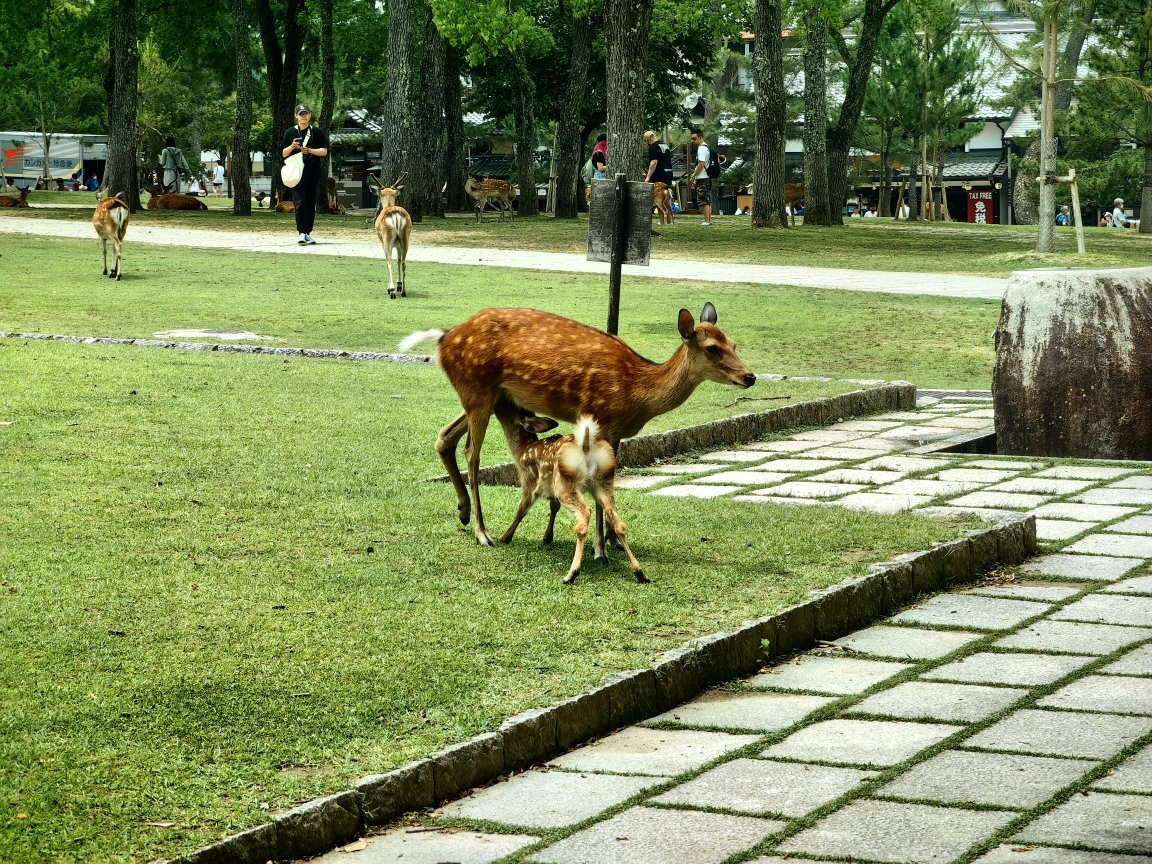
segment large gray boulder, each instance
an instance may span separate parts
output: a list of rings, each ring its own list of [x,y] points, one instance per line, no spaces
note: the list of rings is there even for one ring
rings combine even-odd
[[[1039,270],[1014,273],[1004,298],[997,332],[996,359],[993,386],[998,453],[1039,456],[1126,459],[1152,459],[1152,268],[1123,268],[1102,270]]]

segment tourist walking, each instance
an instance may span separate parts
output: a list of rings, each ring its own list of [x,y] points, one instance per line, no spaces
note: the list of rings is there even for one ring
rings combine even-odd
[[[179,192],[179,181],[181,176],[191,176],[192,172],[181,150],[177,148],[174,137],[168,136],[165,140],[165,146],[160,155],[160,165],[162,172],[162,192]]]
[[[297,125],[287,130],[282,139],[282,155],[285,159],[298,152],[303,154],[303,174],[301,180],[292,190],[299,245],[311,245],[315,243],[310,233],[314,226],[317,190],[321,172],[322,160],[328,153],[328,141],[324,130],[310,125],[311,111],[307,104],[299,104],[296,109]]]
[[[707,170],[711,160],[711,152],[704,140],[702,130],[694,127],[691,131],[691,142],[697,146],[697,154],[694,170],[689,182],[689,187],[695,189],[698,203],[704,215],[703,226],[711,226],[711,197],[712,179]]]
[[[657,140],[656,134],[652,131],[645,131],[643,138],[648,147],[648,156],[649,162],[644,182],[656,183],[661,181],[671,188],[673,180],[672,171],[672,157],[670,148],[665,144]]]
[[[222,160],[217,160],[213,178],[213,197],[223,198],[223,188],[225,177],[225,168]]]
[[[591,160],[593,168],[593,179],[606,179],[607,175],[606,170],[607,135],[602,133],[598,136],[597,141],[592,153]]]

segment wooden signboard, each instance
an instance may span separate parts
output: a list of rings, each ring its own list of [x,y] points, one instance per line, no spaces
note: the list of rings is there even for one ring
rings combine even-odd
[[[626,182],[627,193],[625,211],[627,231],[623,238],[624,242],[622,264],[649,266],[653,201],[653,184],[638,182]],[[591,183],[592,192],[589,204],[589,229],[587,261],[611,262],[615,220],[615,201],[616,179],[593,179]]]

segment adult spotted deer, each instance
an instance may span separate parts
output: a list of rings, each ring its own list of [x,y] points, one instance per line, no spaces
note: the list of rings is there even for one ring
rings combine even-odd
[[[791,225],[795,228],[795,213],[797,205],[804,199],[804,184],[785,184],[785,204],[791,219]]]
[[[662,182],[656,182],[653,187],[653,193],[654,205],[659,215],[659,224],[674,224],[674,217],[672,205],[672,195],[671,190],[668,185]]]
[[[29,208],[27,201],[29,191],[29,187],[22,187],[19,198],[6,195],[0,195],[0,207]]]
[[[591,417],[580,417],[573,434],[539,440],[537,434],[554,428],[558,422],[546,417],[539,417],[522,409],[499,414],[521,480],[522,498],[513,523],[500,538],[501,543],[510,543],[521,521],[535,503],[542,498],[550,500],[551,512],[543,542],[552,543],[556,515],[561,505],[575,518],[576,548],[572,563],[564,580],[567,585],[573,583],[580,573],[591,511],[581,494],[584,489],[589,489],[606,516],[627,556],[636,579],[643,584],[648,579],[626,543],[626,528],[615,511],[614,492],[615,455],[610,444],[598,437],[598,426]]]
[[[147,210],[208,210],[206,204],[197,197],[179,193],[163,193],[159,186],[144,184],[151,194],[147,204]]]
[[[706,303],[698,325],[689,311],[681,308],[677,321],[682,344],[663,365],[644,359],[619,338],[567,318],[532,309],[484,309],[450,330],[432,330],[417,332],[400,343],[403,351],[429,339],[438,339],[437,360],[462,401],[463,413],[440,431],[436,447],[457,492],[459,519],[466,525],[470,517],[469,495],[456,460],[456,445],[467,432],[468,476],[476,512],[476,538],[482,545],[493,545],[484,525],[479,492],[479,459],[489,420],[495,411],[501,418],[516,407],[571,423],[587,415],[599,424],[599,434],[615,452],[621,439],[636,435],[650,419],[680,406],[704,380],[749,388],[757,379],[737,356],[733,342],[717,327],[714,304]],[[605,562],[599,504],[595,550],[597,561]]]
[[[113,197],[104,198],[98,202],[92,220],[94,228],[102,242],[104,261],[103,274],[120,281],[121,277],[122,245],[129,219],[130,211],[126,199],[126,193],[122,192]],[[107,245],[110,240],[114,247],[114,267],[110,274],[107,265]]]
[[[515,217],[512,207],[512,202],[517,196],[506,181],[486,178],[478,183],[471,175],[465,182],[465,192],[475,200],[475,209],[478,221],[482,223],[483,210],[490,201],[495,201],[500,212],[500,221],[504,221],[505,207],[512,221]]]
[[[382,244],[386,257],[389,275],[389,299],[396,299],[398,290],[400,296],[406,297],[406,259],[412,227],[412,220],[409,213],[403,208],[396,205],[397,193],[404,188],[402,184],[406,177],[406,172],[392,186],[386,187],[373,177],[379,196],[378,214],[375,220],[375,230]],[[393,249],[396,253],[400,277],[399,282],[394,284],[392,262]]]

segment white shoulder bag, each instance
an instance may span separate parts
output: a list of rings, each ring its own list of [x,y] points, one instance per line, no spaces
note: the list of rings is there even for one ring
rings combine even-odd
[[[295,188],[301,181],[304,168],[303,153],[298,151],[288,156],[281,169],[282,181],[286,187]],[[303,141],[303,147],[307,147],[310,138],[311,130],[309,129]]]

